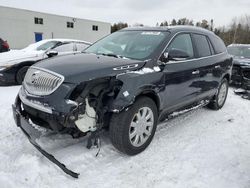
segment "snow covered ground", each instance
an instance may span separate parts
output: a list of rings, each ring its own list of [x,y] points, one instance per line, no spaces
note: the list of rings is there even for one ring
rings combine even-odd
[[[20,129],[16,127],[12,118],[11,106],[18,91],[19,87],[0,87],[0,125],[1,129],[0,140],[0,184],[1,188],[23,187],[27,188],[46,187],[122,187],[126,188],[135,187],[166,187],[171,188],[175,187],[184,188],[250,188],[250,101],[242,99],[240,96],[234,95],[233,90],[230,89],[228,99],[223,109],[219,111],[214,111],[202,108],[189,112],[159,125],[154,140],[146,151],[134,157],[128,157],[118,152],[111,144],[108,138],[108,132],[102,136],[102,146],[99,156],[95,157],[97,149],[86,150],[86,138],[73,140],[68,136],[52,135],[40,141],[43,146],[71,169],[81,174],[79,179],[74,179],[62,172],[59,168],[49,161],[32,146],[23,134]]]

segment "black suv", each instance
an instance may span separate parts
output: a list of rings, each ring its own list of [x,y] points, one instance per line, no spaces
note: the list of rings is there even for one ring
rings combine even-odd
[[[226,100],[232,67],[232,59],[221,39],[211,32],[200,28],[182,26],[184,27],[136,28],[128,28],[114,33],[100,40],[88,48],[81,54],[70,55],[42,61],[32,66],[27,73],[21,89],[13,106],[14,115],[17,125],[21,127],[32,142],[36,144],[32,138],[34,134],[30,132],[34,124],[62,133],[70,133],[73,137],[91,132],[88,143],[93,143],[98,133],[104,128],[109,129],[111,142],[117,149],[129,155],[134,155],[143,151],[150,143],[154,135],[158,121],[164,120],[171,113],[201,101],[210,101],[207,107],[217,110],[223,107]]]

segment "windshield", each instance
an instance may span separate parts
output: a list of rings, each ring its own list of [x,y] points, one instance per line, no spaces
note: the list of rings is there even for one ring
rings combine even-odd
[[[228,47],[228,53],[234,56],[242,57],[246,58],[250,58],[250,46],[231,46],[233,47]]]
[[[120,31],[112,34],[102,39],[91,46],[85,50],[85,52],[111,56],[118,57],[128,58],[142,60],[148,59],[148,58],[164,40],[167,35],[169,34],[168,32],[148,31]]]
[[[22,50],[31,51],[29,50],[45,51],[57,45],[59,45],[57,44],[61,42],[58,41],[49,41],[43,40],[32,44]]]

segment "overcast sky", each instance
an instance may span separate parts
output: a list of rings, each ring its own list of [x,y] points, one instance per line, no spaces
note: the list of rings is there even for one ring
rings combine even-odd
[[[155,26],[157,22],[161,22],[165,20],[169,21],[175,18],[177,19],[185,17],[192,19],[196,22],[205,19],[209,20],[214,19],[215,26],[227,26],[231,21],[233,17],[248,14],[250,14],[250,0],[0,0],[0,5],[37,11],[62,15],[108,22],[112,23],[120,21],[129,23],[130,26],[136,23],[142,23],[149,26]]]

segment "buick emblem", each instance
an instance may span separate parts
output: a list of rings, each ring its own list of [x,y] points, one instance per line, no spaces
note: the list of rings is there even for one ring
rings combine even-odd
[[[37,71],[33,73],[31,77],[31,82],[32,84],[36,84],[38,80],[40,71]]]

